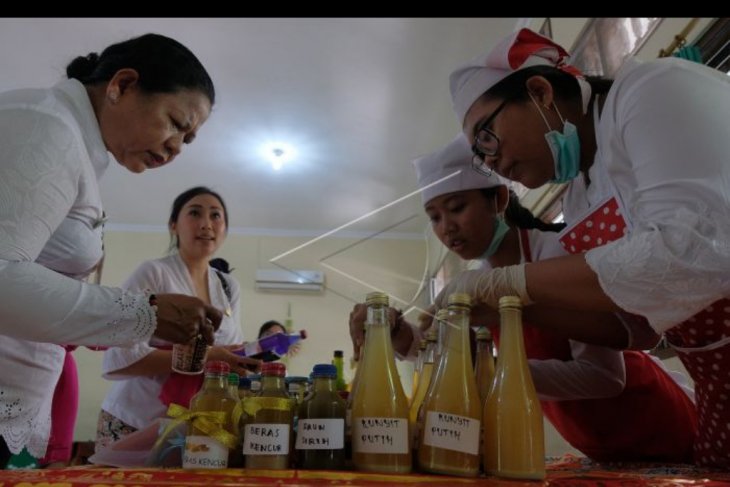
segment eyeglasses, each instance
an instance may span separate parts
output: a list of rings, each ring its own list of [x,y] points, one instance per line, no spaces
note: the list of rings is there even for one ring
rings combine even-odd
[[[471,148],[474,155],[472,161],[472,167],[477,171],[487,176],[492,176],[493,168],[487,164],[486,158],[495,156],[499,149],[500,139],[493,131],[488,128],[506,104],[508,100],[504,100],[487,119],[484,120],[475,130],[474,142]]]

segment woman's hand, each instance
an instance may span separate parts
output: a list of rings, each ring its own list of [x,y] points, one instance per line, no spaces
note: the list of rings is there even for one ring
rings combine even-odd
[[[205,303],[196,297],[179,294],[156,294],[157,326],[154,333],[155,337],[174,343],[188,343],[201,334],[209,344],[214,344],[214,333],[220,325],[222,318],[221,311]]]
[[[232,352],[241,348],[243,344],[235,345],[212,346],[208,352],[206,362],[211,361],[222,361],[229,364],[232,372],[236,373],[243,377],[251,373],[259,373],[262,361],[247,357],[242,357]]]

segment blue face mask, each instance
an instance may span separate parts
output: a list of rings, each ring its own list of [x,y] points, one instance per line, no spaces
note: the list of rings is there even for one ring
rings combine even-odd
[[[549,181],[555,183],[564,183],[573,179],[578,176],[580,169],[580,142],[575,125],[564,119],[555,106],[558,115],[563,123],[563,133],[556,130],[550,130],[550,126],[546,118],[530,93],[530,96],[537,107],[545,123],[549,130],[544,136],[553,156],[555,168],[555,177]]]
[[[571,123],[566,120],[564,123],[563,134],[554,129],[545,134],[545,138],[551,150],[555,164],[555,178],[550,181],[554,183],[564,183],[573,179],[578,176],[580,168],[580,143],[576,127]]]
[[[492,239],[487,250],[478,259],[484,260],[496,253],[509,230],[509,227],[503,215],[497,215],[495,218],[495,227]]]

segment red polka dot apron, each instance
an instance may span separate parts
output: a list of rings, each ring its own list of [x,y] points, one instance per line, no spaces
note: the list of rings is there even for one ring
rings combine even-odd
[[[691,462],[693,442],[697,425],[697,419],[694,404],[668,374],[643,352],[625,351],[623,355],[626,371],[626,380],[624,390],[614,397],[558,401],[541,401],[543,413],[567,442],[590,458],[601,461],[636,461]],[[524,323],[524,338],[527,358],[542,360],[555,359],[565,361],[573,360],[569,340],[549,331]],[[532,261],[527,231],[520,231],[520,239],[525,262]],[[652,417],[650,422],[642,410],[652,410]],[[498,330],[494,330],[495,344],[499,342]]]
[[[730,371],[730,299],[721,299],[686,321],[677,325],[665,332],[665,336],[695,382],[695,397],[698,415],[698,426],[694,449],[696,461],[699,465],[730,468]],[[561,232],[560,242],[569,253],[582,253],[620,238],[631,229],[624,216],[616,197],[610,197],[597,206],[585,217]],[[662,411],[650,411],[652,417]]]

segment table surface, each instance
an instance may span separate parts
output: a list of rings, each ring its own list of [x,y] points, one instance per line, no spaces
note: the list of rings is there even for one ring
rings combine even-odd
[[[0,486],[34,487],[99,486],[223,486],[227,487],[248,486],[318,486],[327,485],[370,486],[403,486],[458,487],[462,485],[489,486],[600,486],[604,487],[623,486],[685,486],[700,485],[710,487],[722,485],[730,486],[730,473],[697,468],[689,465],[633,464],[599,464],[582,457],[566,456],[548,460],[548,475],[544,481],[525,481],[505,480],[492,477],[465,478],[418,474],[400,475],[372,474],[348,471],[272,470],[248,470],[238,469],[216,470],[149,469],[140,468],[128,469],[107,468],[94,466],[72,467],[60,469],[0,471]]]

